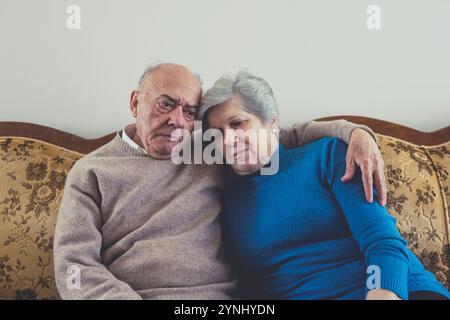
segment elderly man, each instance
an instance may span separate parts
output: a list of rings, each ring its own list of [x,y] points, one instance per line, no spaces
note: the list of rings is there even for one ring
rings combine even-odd
[[[219,220],[221,206],[219,201],[223,167],[216,165],[175,165],[171,159],[171,152],[180,141],[171,135],[177,128],[192,131],[201,97],[201,84],[198,77],[184,66],[173,64],[157,64],[146,70],[140,80],[138,90],[132,92],[130,102],[131,113],[137,122],[120,130],[112,141],[79,160],[68,175],[55,231],[54,253],[56,282],[61,298],[66,299],[227,299],[232,297],[236,278],[228,266],[223,250]],[[342,121],[320,123],[312,122],[295,125],[292,129],[281,131],[280,141],[288,147],[294,147],[328,135],[337,136],[350,144],[345,179],[351,179],[357,162],[361,166],[364,173],[368,201],[372,200],[372,176],[381,195],[380,202],[384,204],[385,194],[382,159],[370,129]]]

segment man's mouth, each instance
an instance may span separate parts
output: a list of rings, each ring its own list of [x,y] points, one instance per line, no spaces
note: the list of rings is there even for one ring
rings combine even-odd
[[[181,142],[183,138],[183,136],[182,135],[168,134],[162,134],[159,136],[161,136],[165,139],[171,142]]]

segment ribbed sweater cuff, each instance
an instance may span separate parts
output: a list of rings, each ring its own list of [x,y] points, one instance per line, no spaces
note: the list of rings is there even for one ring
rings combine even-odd
[[[377,256],[371,258],[370,265],[377,265],[380,269],[380,289],[388,290],[394,292],[397,296],[403,300],[408,300],[408,276],[409,268],[408,263],[400,259],[392,257],[381,256]],[[366,286],[366,292],[368,289]]]
[[[408,298],[408,291],[407,284],[404,280],[400,280],[396,278],[391,278],[386,276],[381,278],[381,289],[389,290],[390,291],[395,293],[399,298],[403,300],[407,300]]]

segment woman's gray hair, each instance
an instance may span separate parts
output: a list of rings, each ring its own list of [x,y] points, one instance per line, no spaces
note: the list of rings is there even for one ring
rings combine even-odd
[[[248,112],[256,115],[265,122],[270,122],[274,117],[278,117],[278,106],[272,90],[269,84],[263,79],[252,74],[245,70],[241,70],[233,75],[225,75],[218,79],[210,89],[203,95],[199,112],[199,119],[202,120],[205,118],[207,111],[216,106],[221,105],[229,101],[235,97],[239,97],[243,104],[244,110]]]

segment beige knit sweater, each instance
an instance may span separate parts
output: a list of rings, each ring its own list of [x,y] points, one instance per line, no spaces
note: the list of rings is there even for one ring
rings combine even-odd
[[[215,165],[174,165],[171,160],[163,161],[154,159],[135,149],[125,142],[118,133],[112,141],[79,160],[68,174],[55,230],[54,253],[56,283],[61,299],[228,299],[232,296],[235,285],[235,277],[224,258],[220,226],[218,216],[221,208],[219,200],[223,168]],[[327,135],[337,136],[348,142],[352,129],[361,127],[373,134],[367,127],[359,126],[341,120],[333,123],[321,123],[311,122],[294,126],[291,130],[283,130],[280,135],[280,141],[288,147],[304,144]]]

